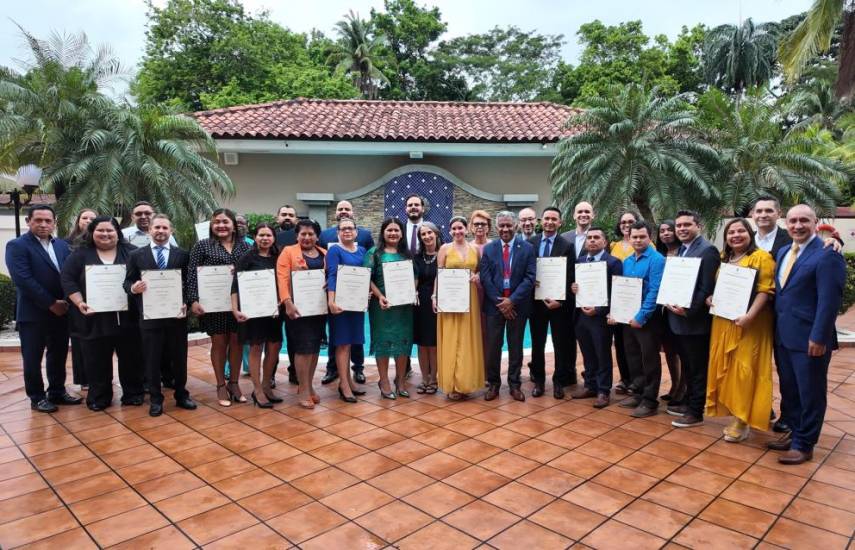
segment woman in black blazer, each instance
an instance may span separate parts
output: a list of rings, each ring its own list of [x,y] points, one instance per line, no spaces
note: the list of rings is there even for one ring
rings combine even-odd
[[[86,266],[93,265],[126,264],[130,253],[136,248],[124,240],[118,222],[110,216],[97,216],[88,226],[83,246],[72,253],[63,266],[61,277],[63,290],[74,307],[69,309],[71,317],[71,334],[80,338],[89,388],[86,405],[93,411],[103,410],[112,403],[112,364],[114,352],[118,358],[120,384],[122,388],[121,404],[138,406],[143,403],[143,375],[140,362],[141,349],[136,310],[131,302],[127,311],[96,313],[86,302]]]

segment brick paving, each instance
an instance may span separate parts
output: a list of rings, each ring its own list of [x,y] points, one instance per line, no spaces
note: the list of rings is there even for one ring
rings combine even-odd
[[[64,408],[52,416],[31,412],[22,388],[20,357],[14,353],[0,353],[0,545],[4,548],[231,548],[241,546],[259,548],[590,548],[729,547],[847,548],[855,527],[855,348],[835,353],[829,375],[829,411],[814,462],[795,467],[781,467],[763,445],[772,434],[753,433],[744,444],[726,444],[720,435],[725,419],[710,419],[700,428],[672,430],[668,414],[633,420],[623,408],[592,409],[591,401],[555,400],[551,395],[514,403],[505,392],[493,403],[477,399],[453,403],[438,395],[392,401],[380,399],[374,369],[369,367],[368,395],[356,405],[340,402],[330,387],[318,385],[323,402],[311,412],[297,407],[293,388],[280,375],[277,393],[287,400],[272,411],[246,405],[218,408],[205,345],[191,348],[189,389],[201,407],[196,411],[177,410],[167,394],[165,415],[149,418],[146,407],[114,407],[94,414],[82,406]],[[245,394],[252,384],[241,378]]]

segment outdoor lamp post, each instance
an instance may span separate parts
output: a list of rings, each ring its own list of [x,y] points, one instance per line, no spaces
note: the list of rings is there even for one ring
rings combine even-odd
[[[37,166],[31,164],[20,167],[15,176],[15,187],[9,194],[11,200],[5,204],[12,204],[14,209],[15,227],[15,231],[16,237],[20,237],[21,233],[20,222],[20,212],[22,205],[27,205],[31,200],[34,192],[37,188],[43,171]]]

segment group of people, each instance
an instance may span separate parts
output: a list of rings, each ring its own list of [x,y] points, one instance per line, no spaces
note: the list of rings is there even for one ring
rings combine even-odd
[[[701,425],[705,415],[734,417],[723,433],[727,442],[746,440],[750,429],[769,430],[772,407],[772,362],[777,364],[781,389],[781,415],[775,427],[785,435],[769,447],[787,451],[779,461],[794,465],[810,459],[823,423],[827,367],[836,342],[834,326],[846,272],[838,241],[817,239],[817,215],[808,205],[796,205],[786,214],[786,231],[778,225],[781,209],[775,198],[759,198],[751,213],[758,231],[743,217],[726,223],[722,251],[702,236],[703,222],[697,213],[686,210],[654,227],[631,211],[623,213],[614,231],[596,225],[594,207],[584,201],[573,208],[574,230],[561,233],[561,210],[547,206],[538,217],[533,209],[452,217],[447,233],[425,219],[425,198],[415,194],[405,199],[406,220],[387,218],[379,228],[376,245],[370,230],[357,226],[351,202],[339,202],[334,225],[324,231],[314,220],[300,219],[290,204],[279,208],[276,224],[260,223],[248,237],[236,213],[222,207],[211,214],[209,235],[186,252],[173,239],[171,221],[144,201],[133,207],[133,225],[122,230],[114,218],[83,210],[68,240],[54,239],[55,214],[49,206],[33,206],[28,214],[29,233],[7,244],[6,262],[18,291],[17,321],[22,345],[26,391],[34,410],[46,412],[82,401],[65,390],[65,362],[70,332],[75,383],[88,386],[86,405],[97,412],[112,404],[112,355],[117,356],[123,405],[142,405],[145,391],[150,392],[150,415],[163,414],[163,384],[173,387],[177,407],[196,408],[187,390],[187,317],[191,312],[211,338],[210,356],[221,407],[247,401],[238,383],[243,348],[247,345],[253,404],[267,409],[279,401],[272,384],[283,340],[290,358],[289,381],[298,385],[298,405],[310,409],[321,401],[313,385],[321,347],[327,343],[329,360],[322,384],[338,381],[339,399],[353,404],[364,393],[365,312],[343,310],[336,301],[338,273],[349,266],[370,269],[370,353],[375,357],[383,399],[409,398],[410,355],[415,344],[422,378],[413,391],[432,394],[440,391],[450,400],[462,400],[482,390],[487,401],[500,396],[502,349],[507,344],[507,384],[511,398],[523,402],[522,366],[526,323],[531,331],[531,398],[546,394],[545,346],[550,330],[554,353],[552,397],[564,400],[567,387],[573,399],[593,399],[593,408],[609,406],[613,391],[636,419],[655,415],[662,400],[677,429]],[[617,323],[607,306],[576,308],[575,263],[605,262],[609,295],[614,275],[641,279],[642,304],[628,324]],[[756,276],[748,312],[732,321],[715,315],[710,310],[719,268],[726,264],[752,269]],[[181,269],[185,305],[174,319],[145,319],[140,296],[146,291],[144,270]],[[93,266],[125,263],[128,309],[120,312],[96,312],[86,303],[86,275]],[[242,312],[237,273],[275,269],[279,309],[269,317],[250,318]],[[700,263],[690,306],[656,304],[667,257],[698,258]],[[230,266],[234,273],[231,311],[205,312],[199,298],[201,266]],[[326,284],[328,314],[303,316],[296,304],[292,274],[314,269]],[[469,303],[465,312],[443,312],[437,306],[438,269],[468,269]],[[412,260],[416,299],[413,304],[392,306],[386,296],[383,263]],[[566,299],[535,299],[538,258],[566,258]],[[671,376],[670,391],[659,396],[663,352]],[[577,341],[585,369],[577,385]],[[48,388],[44,390],[40,364],[45,351]],[[620,380],[613,385],[613,356],[617,363]],[[390,360],[395,362],[395,376],[390,380]]]

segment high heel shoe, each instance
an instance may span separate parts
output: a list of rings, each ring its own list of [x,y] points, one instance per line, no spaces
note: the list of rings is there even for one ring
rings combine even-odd
[[[358,396],[362,396],[366,395],[367,392],[363,390],[350,389],[352,390],[353,395]]]
[[[318,404],[322,401],[321,400],[320,396],[314,393],[311,394],[311,399],[314,404]]]
[[[229,382],[226,388],[232,401],[242,403],[246,403],[247,401],[246,397],[242,395],[238,382]]]
[[[382,385],[378,380],[378,387],[380,390],[381,396],[386,399],[395,400],[397,399],[395,392],[384,393],[382,389]]]
[[[251,395],[252,400],[254,405],[260,408],[268,408],[272,409],[273,407],[273,403],[269,402],[262,403],[258,401],[256,397],[254,392],[252,392]]]
[[[410,396],[409,392],[405,389],[401,389],[396,382],[395,386],[396,390],[398,396],[405,398],[409,398]]]
[[[265,396],[270,403],[280,403],[284,402],[284,399],[277,397],[266,392],[262,392],[266,395]]]
[[[358,399],[354,396],[345,396],[342,389],[339,386],[338,391],[341,400],[346,402],[349,403],[357,403]]]
[[[229,393],[225,383],[221,385],[217,385],[218,404],[223,407],[228,407],[232,405],[230,393]],[[221,390],[224,390],[226,397],[225,399],[222,397]]]

